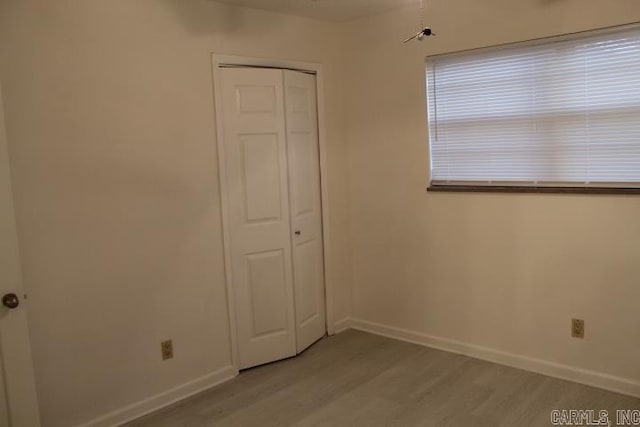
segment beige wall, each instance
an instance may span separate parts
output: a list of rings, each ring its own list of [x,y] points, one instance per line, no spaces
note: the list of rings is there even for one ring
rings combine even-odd
[[[336,25],[219,5],[207,0],[62,0],[3,0],[0,4],[0,77],[3,81],[8,136],[25,285],[31,296],[30,327],[44,426],[75,425],[225,367],[230,363],[222,250],[210,52],[321,62],[325,65],[328,136],[329,183],[336,320],[351,315],[353,279],[356,318],[615,375],[640,381],[637,304],[640,297],[640,197],[426,194],[427,162],[423,61],[425,55],[640,20],[640,4],[634,0],[547,0],[427,1],[427,21],[439,35],[422,43],[400,44],[404,37],[415,32],[419,21],[416,9],[406,9],[351,23]],[[570,317],[586,318],[587,340],[568,339]],[[177,358],[163,364],[159,359],[159,340],[174,338]]]
[[[230,7],[205,0],[63,0],[3,0],[0,4],[0,76],[4,84],[4,96],[25,287],[31,295],[30,322],[36,376],[44,426],[68,426],[79,424],[230,365],[230,357],[224,275],[210,52],[278,58],[323,63],[325,67],[330,205],[335,314],[337,319],[348,316],[351,304],[347,186],[342,94],[341,47],[335,26],[309,20]],[[176,356],[172,362],[161,362],[159,342],[172,337]]]
[[[422,333],[640,381],[640,318],[637,314],[640,295],[640,197],[544,195],[424,193],[428,180],[427,137],[424,88],[424,55],[433,54],[640,21],[640,2],[633,0],[602,1],[598,0],[455,0],[426,2],[426,21],[438,35],[421,43],[401,44],[403,37],[415,33],[420,22],[416,8],[392,12],[350,24],[347,36],[347,111],[355,309],[355,318]],[[571,317],[586,319],[586,337],[584,341],[569,338]]]

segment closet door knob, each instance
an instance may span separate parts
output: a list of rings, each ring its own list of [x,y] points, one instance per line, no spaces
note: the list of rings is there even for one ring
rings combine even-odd
[[[295,235],[299,236],[301,235],[301,231],[300,230],[296,230],[295,233]]]
[[[14,309],[18,307],[20,302],[18,297],[16,294],[12,293],[7,293],[9,294],[5,294],[2,298],[2,304],[6,307],[10,309]]]

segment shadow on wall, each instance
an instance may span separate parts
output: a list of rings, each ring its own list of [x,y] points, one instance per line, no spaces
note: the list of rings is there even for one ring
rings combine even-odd
[[[227,5],[213,0],[163,0],[163,2],[180,20],[184,25],[185,30],[192,35],[203,36],[218,34],[231,34],[242,31],[244,35],[259,35],[266,32],[268,26],[277,26],[277,19],[266,19],[259,22],[259,25],[251,24],[248,20],[245,8]]]

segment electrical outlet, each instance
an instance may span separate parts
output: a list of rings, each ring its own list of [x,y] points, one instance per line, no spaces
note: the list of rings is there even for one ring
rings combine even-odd
[[[572,319],[572,327],[571,331],[572,337],[576,338],[580,338],[582,339],[584,338],[585,330],[585,324],[584,320],[580,319]]]
[[[166,340],[168,341],[163,341],[161,344],[161,349],[162,359],[165,360],[172,359],[174,355],[173,350],[173,345],[172,340]]]

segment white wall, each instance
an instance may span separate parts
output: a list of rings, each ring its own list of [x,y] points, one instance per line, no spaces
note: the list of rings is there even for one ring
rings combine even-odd
[[[355,318],[424,334],[607,374],[636,382],[635,388],[640,391],[640,318],[637,314],[640,295],[640,196],[599,196],[425,193],[428,180],[427,137],[424,88],[424,55],[428,55],[626,23],[640,20],[640,2],[633,0],[600,1],[596,0],[443,0],[426,1],[425,20],[438,35],[421,43],[401,44],[403,37],[415,33],[420,23],[418,9],[406,9],[350,23],[346,40],[348,76],[346,87],[354,284]],[[570,318],[586,319],[586,340],[570,339]]]
[[[329,177],[336,320],[350,315],[354,280],[354,317],[640,381],[640,319],[635,315],[640,294],[640,198],[600,196],[428,194],[423,59],[425,55],[640,20],[638,0],[599,1],[595,0],[436,0],[427,2],[427,21],[439,35],[422,43],[400,44],[419,24],[417,9],[406,9],[346,24],[337,25],[220,5],[207,0],[62,0],[3,0],[0,4],[0,77],[3,81],[8,137],[25,285],[31,296],[30,326],[44,427],[75,425],[227,367],[230,362],[223,268],[210,52],[322,62],[326,71]],[[586,318],[586,340],[568,339],[570,317]],[[164,363],[159,360],[159,341],[174,338],[176,359]]]
[[[348,317],[351,303],[346,155],[344,135],[340,42],[336,26],[303,19],[225,6],[210,1],[156,0],[63,0],[5,0],[0,3],[0,76],[3,82],[9,146],[25,285],[30,295],[30,324],[36,376],[44,427],[76,425],[230,366],[230,356],[224,275],[210,52],[324,63],[325,69],[332,246],[336,318]],[[172,337],[176,359],[162,363],[159,342]]]

